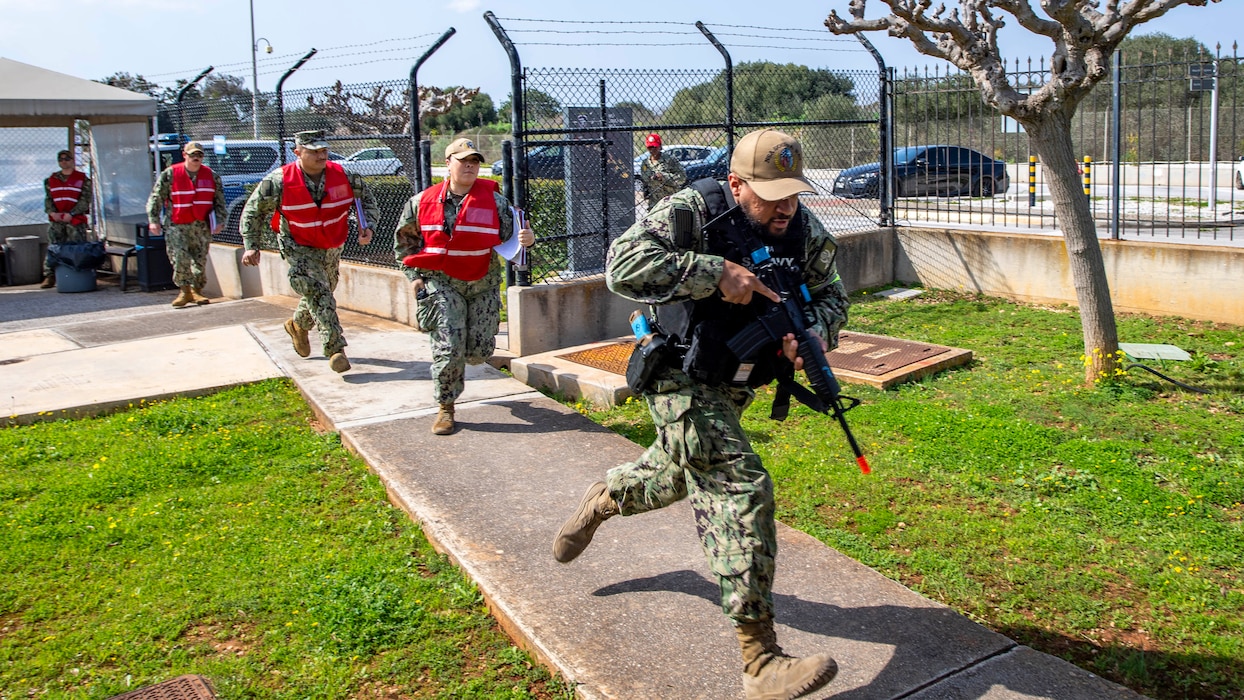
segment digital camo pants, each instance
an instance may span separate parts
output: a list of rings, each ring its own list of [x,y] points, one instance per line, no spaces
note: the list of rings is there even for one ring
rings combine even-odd
[[[287,234],[281,239],[281,252],[289,266],[288,278],[292,288],[301,298],[292,320],[300,327],[309,330],[318,327],[324,355],[328,357],[343,350],[347,346],[339,320],[334,295],[339,278],[339,266],[343,247],[324,249],[298,245]]]
[[[48,229],[48,240],[49,244],[73,243],[86,241],[86,225],[76,226],[68,223],[58,222],[50,222]],[[43,272],[45,277],[51,277],[55,272],[50,250],[44,261]]]
[[[656,510],[689,496],[703,549],[720,586],[722,611],[737,624],[773,618],[772,590],[777,546],[772,481],[746,437],[738,419],[750,398],[746,392],[695,385],[673,393],[646,395],[658,438],[637,461],[610,469],[605,480],[623,516]]]
[[[196,290],[202,289],[206,282],[206,264],[212,238],[209,226],[205,220],[187,224],[172,224],[164,228],[167,252],[173,271],[173,283],[179,287],[189,286]]]
[[[431,370],[434,397],[438,404],[451,404],[463,393],[466,364],[482,364],[493,354],[500,321],[500,296],[498,288],[489,288],[473,296],[467,296],[447,285],[440,285],[420,302],[416,311],[419,327],[429,333],[433,359]]]

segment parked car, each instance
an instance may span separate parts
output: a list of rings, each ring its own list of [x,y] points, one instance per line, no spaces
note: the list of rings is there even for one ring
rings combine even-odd
[[[377,175],[402,175],[404,171],[403,163],[389,147],[373,147],[360,150],[339,162],[346,171],[368,176]]]
[[[899,148],[894,151],[895,184],[895,197],[924,196],[972,196],[989,197],[1006,192],[1009,187],[1009,176],[1004,162],[992,159],[974,150],[958,146],[931,145]],[[849,168],[840,172],[834,183],[833,194],[847,198],[878,197],[879,163],[874,162]]]
[[[705,159],[714,149],[708,146],[684,144],[673,144],[662,147],[662,153],[671,155],[676,159],[686,168],[689,164]],[[633,175],[638,178],[642,161],[650,156],[646,152],[634,158],[633,163]]]
[[[729,172],[730,155],[725,145],[712,150],[702,159],[684,165],[688,183],[701,179],[709,177],[720,180],[724,180]]]
[[[534,148],[526,153],[526,162],[529,178],[564,179],[565,170],[563,145],[549,145]],[[491,164],[492,175],[499,176],[503,174],[503,160],[497,160]]]

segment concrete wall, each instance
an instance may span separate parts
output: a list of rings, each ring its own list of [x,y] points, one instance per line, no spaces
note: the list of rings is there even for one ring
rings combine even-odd
[[[899,244],[894,270],[894,280],[916,282],[928,287],[980,293],[1028,302],[1076,304],[1075,289],[1062,238],[1057,236],[903,228],[896,231]],[[1244,248],[1220,246],[1103,240],[1101,246],[1115,311],[1171,315],[1244,325]]]
[[[1061,236],[902,228],[882,229],[840,236],[837,265],[848,291],[900,282],[1047,304],[1077,304],[1072,279]],[[1116,311],[1179,316],[1244,325],[1244,248],[1185,244],[1101,241]],[[628,314],[640,306],[609,292],[601,275],[507,290],[510,353],[522,356],[628,335]],[[343,263],[336,296],[339,306],[414,326],[415,303],[404,275],[398,270]],[[294,296],[287,282],[287,266],[276,252],[264,251],[259,267],[241,268],[241,248],[213,243],[209,263],[207,293],[232,298],[272,295]]]

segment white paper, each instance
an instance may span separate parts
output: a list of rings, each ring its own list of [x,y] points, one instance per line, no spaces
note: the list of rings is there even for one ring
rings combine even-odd
[[[494,251],[508,261],[512,262],[526,249],[520,243],[518,234],[522,227],[525,220],[525,214],[520,210],[511,207],[511,211],[513,220],[513,231],[511,237],[506,241],[494,247]]]
[[[217,223],[216,216],[213,209],[209,211],[208,217],[209,229],[211,231],[215,231]]]

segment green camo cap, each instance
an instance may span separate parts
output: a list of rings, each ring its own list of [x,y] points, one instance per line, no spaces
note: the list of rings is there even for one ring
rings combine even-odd
[[[326,149],[330,146],[326,139],[324,130],[309,130],[295,133],[295,145],[301,148],[313,150]]]

